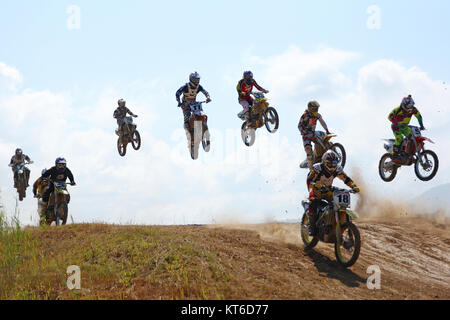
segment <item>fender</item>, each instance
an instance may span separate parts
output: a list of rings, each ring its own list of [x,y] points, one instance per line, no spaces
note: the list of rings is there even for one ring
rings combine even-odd
[[[346,211],[347,215],[348,215],[353,219],[358,219],[359,217],[359,215],[355,212],[349,209],[346,209]]]

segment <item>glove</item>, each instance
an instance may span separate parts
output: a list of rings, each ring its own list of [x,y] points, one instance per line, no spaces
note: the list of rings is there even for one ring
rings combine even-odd
[[[206,103],[212,102],[211,101],[211,99],[209,97],[206,99]]]
[[[263,92],[266,94],[270,93],[269,92],[269,90],[264,90]]]
[[[181,107],[182,105],[182,104],[179,100],[178,102],[178,107]]]
[[[326,133],[328,135],[330,135],[331,134],[329,130],[327,128]]]
[[[133,115],[134,118],[137,118],[139,116],[137,115]]]
[[[355,185],[352,189],[355,193],[359,193],[360,192],[360,188]]]
[[[76,183],[74,182],[71,183],[72,186],[76,186]]]
[[[426,130],[424,126],[422,125],[420,128],[421,131]]]

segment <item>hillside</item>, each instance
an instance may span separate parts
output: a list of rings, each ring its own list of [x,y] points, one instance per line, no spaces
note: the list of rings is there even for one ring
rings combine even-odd
[[[300,241],[297,224],[236,225],[218,226],[125,226],[90,224],[72,225],[56,228],[29,228],[0,234],[0,299],[9,299],[450,299],[450,228],[447,222],[409,218],[388,221],[368,220],[356,222],[361,231],[363,244],[360,257],[355,266],[346,271],[336,264],[332,245],[321,244],[313,251],[306,254]],[[66,268],[70,265],[78,265],[81,269],[81,291],[69,291],[66,286]],[[381,290],[369,290],[366,285],[366,270],[371,265],[378,265],[381,269]]]

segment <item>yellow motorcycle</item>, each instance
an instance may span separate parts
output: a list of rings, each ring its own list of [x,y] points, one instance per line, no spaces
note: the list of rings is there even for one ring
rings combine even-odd
[[[67,182],[60,182],[50,181],[54,186],[54,190],[50,195],[46,212],[46,221],[47,225],[51,225],[54,220],[57,226],[66,224],[68,215],[68,204],[70,201],[70,195],[67,189]],[[71,185],[75,185],[70,183],[69,183]]]
[[[252,146],[254,143],[256,138],[255,135],[255,131],[265,125],[267,130],[271,133],[275,133],[278,129],[279,125],[279,119],[278,114],[275,108],[270,106],[266,98],[263,93],[259,92],[252,92],[253,97],[255,98],[253,106],[250,110],[248,119],[246,119],[242,125],[241,130],[241,134],[243,142],[247,146]]]
[[[330,140],[338,135],[330,133],[328,134],[321,131],[315,131],[313,134],[313,138],[310,140],[314,142],[313,160],[313,164],[319,163],[324,153],[329,150],[333,150],[337,154],[339,158],[339,165],[344,169],[346,162],[346,153],[345,149],[342,144],[330,142],[332,141]],[[304,169],[308,169],[308,161],[306,160],[300,164],[300,168]]]
[[[323,199],[317,209],[316,215],[317,215],[315,226],[319,232],[315,236],[311,237],[308,233],[312,227],[310,223],[309,202],[303,200],[302,205],[304,209],[304,213],[301,222],[301,237],[307,251],[315,247],[319,241],[326,243],[334,244],[336,260],[344,267],[349,267],[355,264],[359,256],[361,247],[361,238],[359,230],[352,221],[358,218],[358,214],[350,209],[350,205],[351,201],[350,194],[356,192],[352,190],[341,189],[336,187],[328,187],[322,186],[322,193],[331,192],[333,196],[331,202]]]

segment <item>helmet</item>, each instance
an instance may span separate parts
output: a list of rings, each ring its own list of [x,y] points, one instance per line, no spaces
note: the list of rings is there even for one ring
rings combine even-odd
[[[411,95],[408,95],[408,97],[403,98],[401,105],[403,109],[410,110],[414,107],[415,103]]]
[[[337,154],[333,150],[329,150],[323,154],[322,158],[322,162],[327,170],[330,172],[332,172],[336,171],[338,163],[339,163],[339,158]]]
[[[121,106],[122,106],[122,103],[124,107],[126,103],[127,102],[123,99],[119,99],[121,100],[118,100],[118,105]]]
[[[65,158],[59,157],[55,160],[55,165],[58,171],[59,172],[63,172],[65,170],[67,162],[66,162]]]
[[[315,116],[319,113],[318,112],[320,105],[317,101],[310,101],[308,104],[308,112]]]
[[[245,71],[243,74],[243,78],[244,78],[246,83],[249,85],[252,83],[253,77],[253,73],[250,71]]]
[[[198,86],[200,81],[200,74],[199,76],[198,72],[193,72],[195,73],[191,73],[189,77],[190,84],[194,86]]]
[[[48,169],[44,168],[41,173],[41,175],[43,175],[48,171],[46,170]]]
[[[18,148],[15,150],[15,155],[17,156],[21,156],[23,153],[22,149]]]

